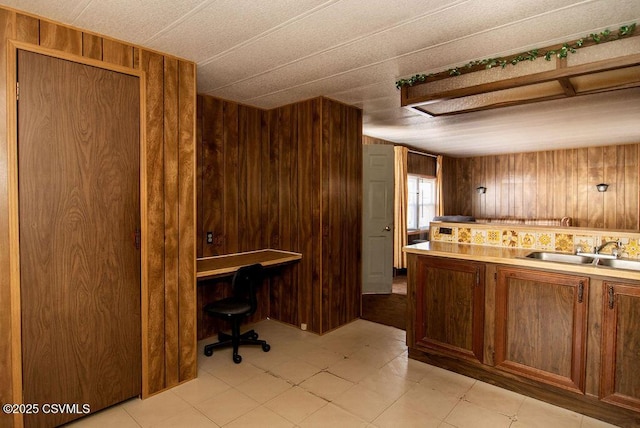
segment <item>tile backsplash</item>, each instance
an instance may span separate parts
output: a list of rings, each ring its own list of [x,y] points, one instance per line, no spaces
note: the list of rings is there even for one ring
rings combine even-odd
[[[584,252],[593,252],[594,248],[608,241],[618,241],[622,243],[620,256],[625,258],[640,259],[640,233],[621,231],[616,231],[562,227],[534,227],[525,225],[462,223],[432,222],[430,229],[430,240],[435,241],[474,245],[497,246],[568,253],[575,253],[579,247]],[[614,245],[608,245],[600,253],[611,254]],[[440,228],[444,228],[452,233],[442,233]]]

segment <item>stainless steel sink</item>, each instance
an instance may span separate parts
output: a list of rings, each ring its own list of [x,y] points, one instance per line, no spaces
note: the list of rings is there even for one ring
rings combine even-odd
[[[640,271],[640,261],[635,260],[623,259],[607,259],[599,258],[597,264],[603,266],[610,267],[620,269],[625,269],[629,270]]]
[[[562,253],[548,252],[541,252],[533,252],[525,256],[528,258],[546,261],[563,263],[578,264],[590,264],[594,262],[594,258],[589,256],[569,254]]]

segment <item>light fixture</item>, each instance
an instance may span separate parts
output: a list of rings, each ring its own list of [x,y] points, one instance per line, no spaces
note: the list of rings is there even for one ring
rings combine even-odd
[[[596,187],[599,193],[600,192],[606,192],[609,186],[608,184],[604,183],[599,183],[601,184],[597,184]]]
[[[570,97],[631,88],[640,86],[640,37],[626,39],[582,48],[578,53],[559,59],[554,57],[551,62],[539,57],[536,61],[522,61],[517,66],[506,69],[495,67],[489,69],[479,68],[455,76],[439,73],[430,79],[411,85],[401,87],[401,105],[416,112],[433,116],[449,115]]]
[[[476,188],[476,192],[479,194],[482,194],[486,193],[487,188],[483,186],[480,186]]]

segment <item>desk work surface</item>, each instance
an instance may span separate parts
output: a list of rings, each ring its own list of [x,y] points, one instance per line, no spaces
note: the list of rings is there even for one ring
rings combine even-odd
[[[303,257],[301,253],[270,249],[259,250],[239,253],[228,254],[197,259],[197,279],[226,275],[233,273],[243,266],[259,263],[266,267],[278,265],[299,260]]]

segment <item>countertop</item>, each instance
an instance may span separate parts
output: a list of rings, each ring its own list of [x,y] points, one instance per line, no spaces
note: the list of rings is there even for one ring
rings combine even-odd
[[[587,275],[640,281],[640,272],[612,268],[604,266],[582,265],[546,261],[526,258],[525,256],[535,250],[509,248],[450,243],[430,241],[406,246],[402,249],[409,254],[436,256],[506,265],[511,265]]]

